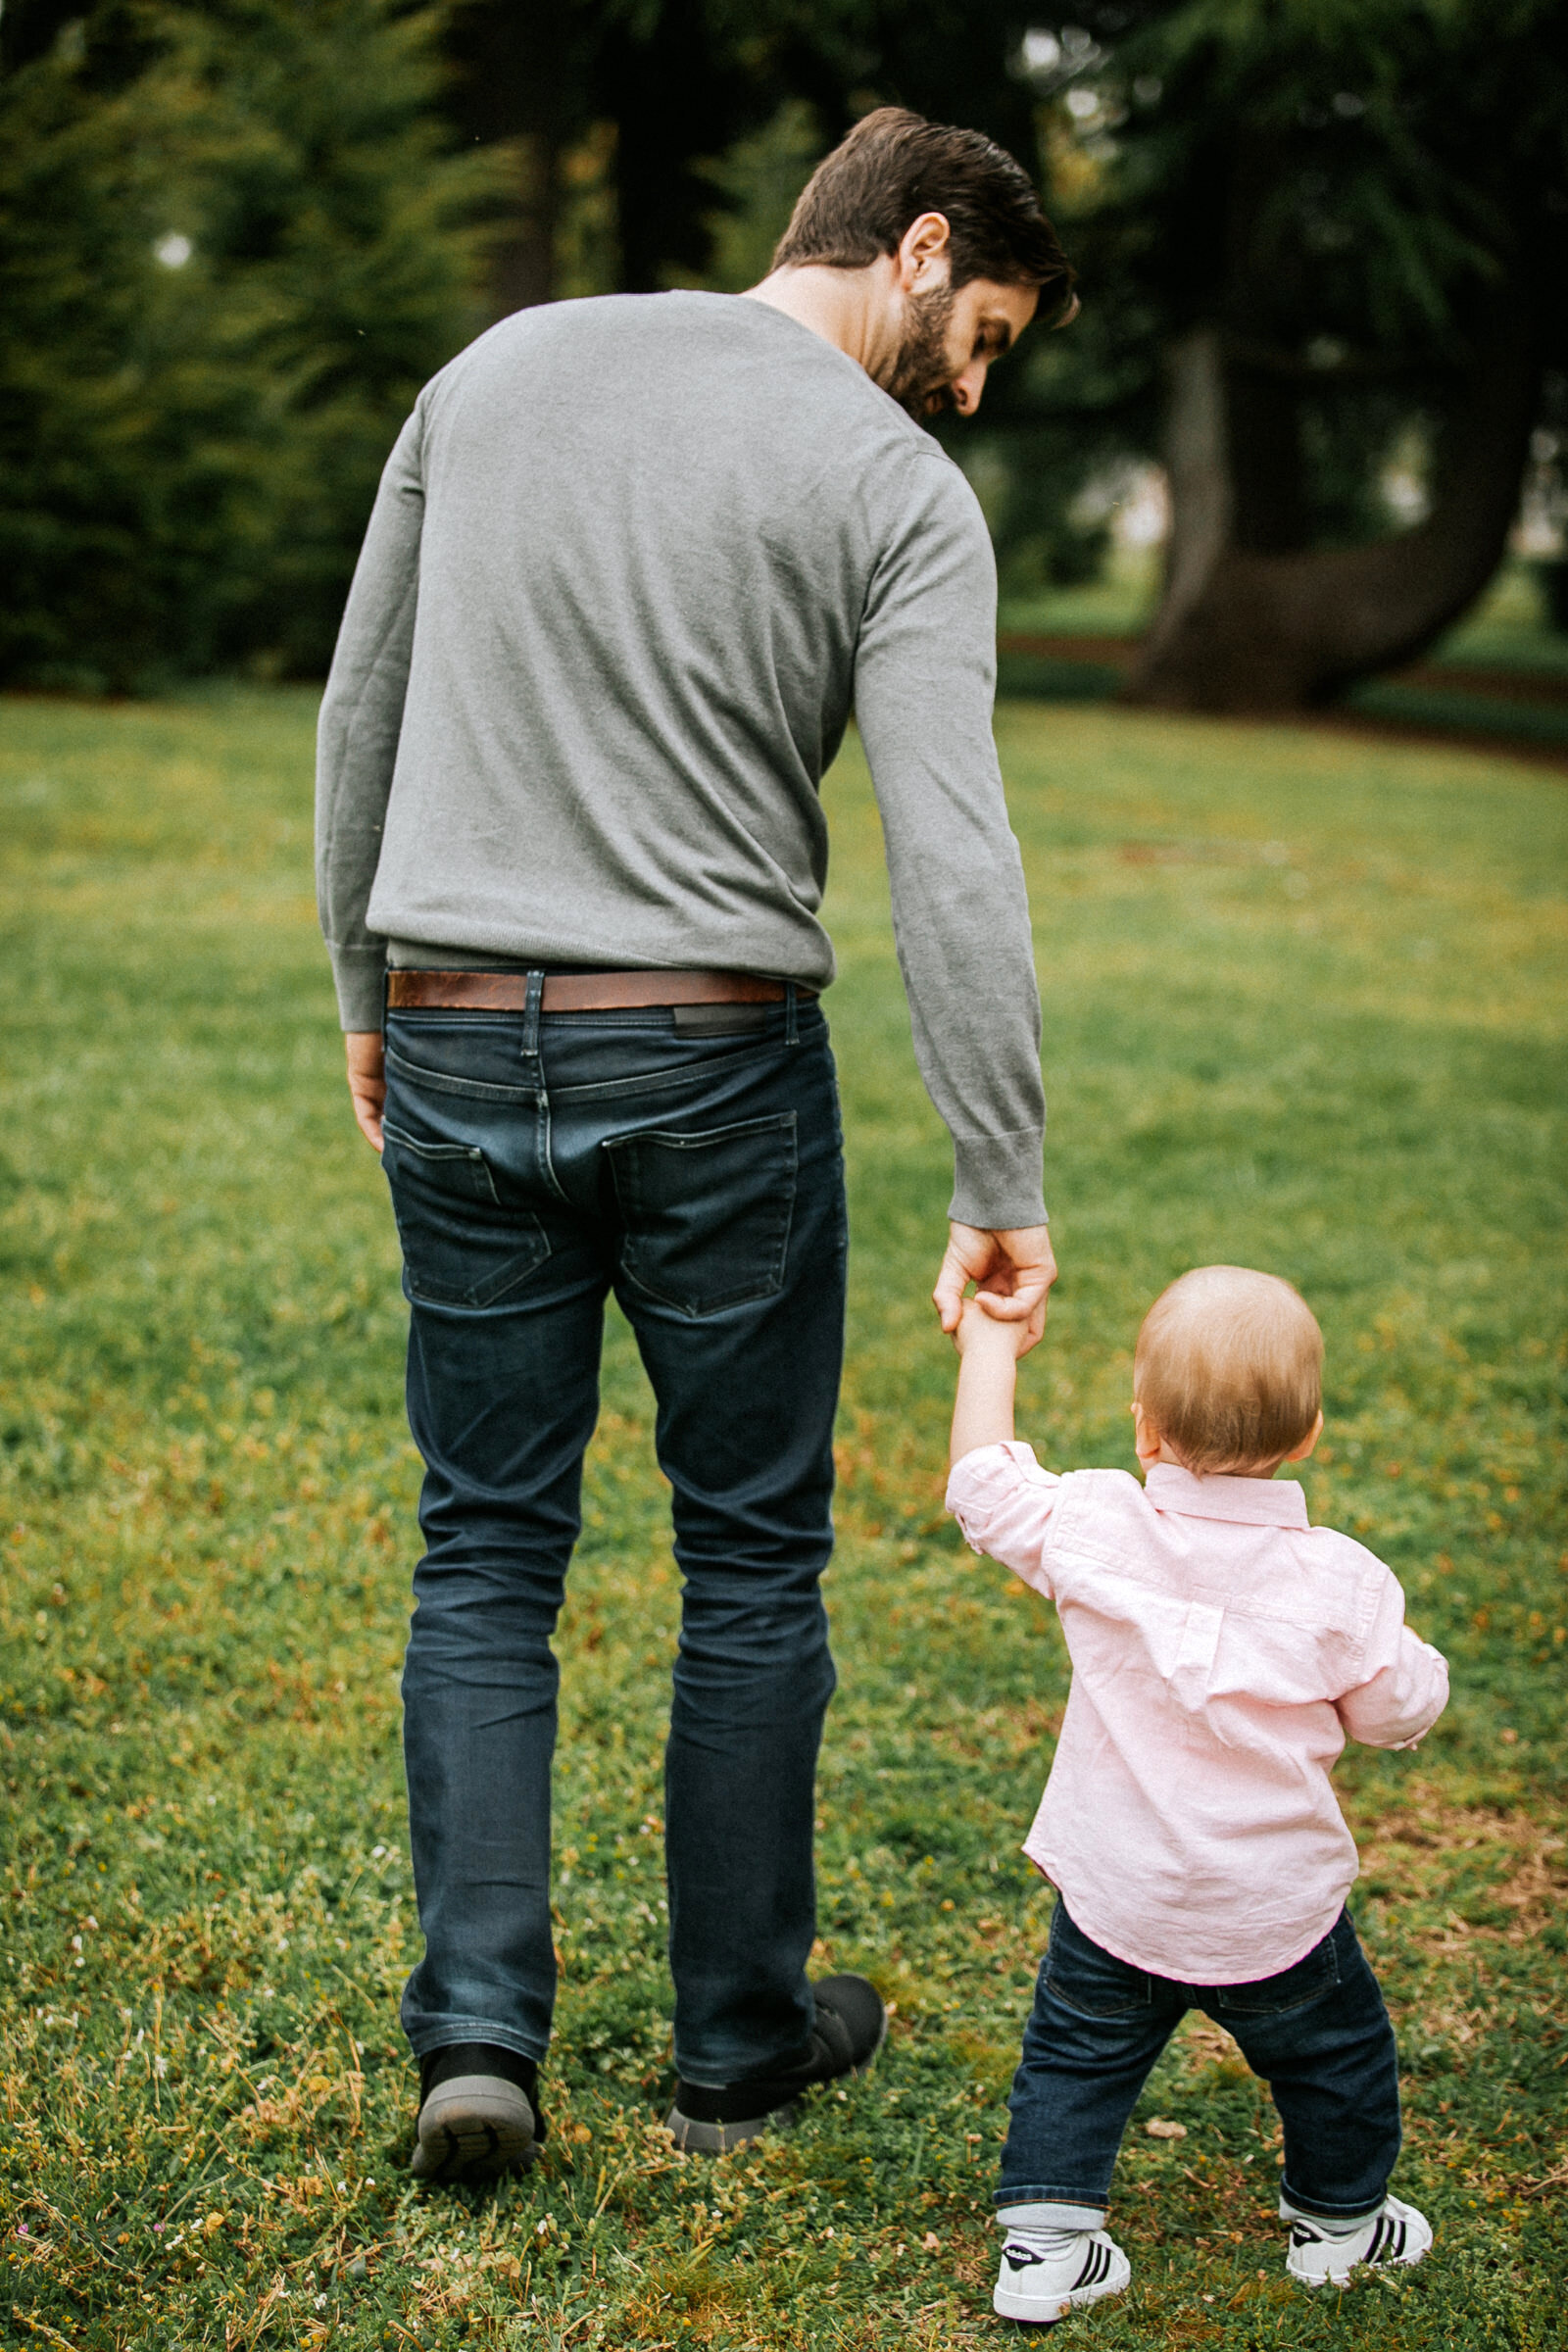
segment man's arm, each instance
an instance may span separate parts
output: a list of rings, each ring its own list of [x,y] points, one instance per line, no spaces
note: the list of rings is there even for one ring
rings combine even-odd
[[[376,869],[401,726],[412,654],[423,512],[421,405],[407,422],[385,468],[345,611],[318,722],[317,789],[317,875],[318,913],[333,968],[342,1027],[363,1037],[380,1029],[385,944],[368,931],[365,919]]]
[[[1022,862],[1009,824],[993,737],[996,598],[994,560],[978,505],[959,472],[934,450],[912,461],[910,502],[874,579],[857,652],[856,710],[881,813],[892,891],[894,927],[920,1074],[954,1140],[956,1175],[950,1245],[934,1296],[945,1331],[955,1329],[965,1282],[975,1280],[1038,1336],[1054,1264],[1045,1227],[1042,1165],[1045,1107],[1039,1061],[1040,1014]]]

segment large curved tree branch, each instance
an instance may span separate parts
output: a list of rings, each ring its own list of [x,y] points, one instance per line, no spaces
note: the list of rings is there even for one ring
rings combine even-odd
[[[1137,704],[1219,711],[1278,712],[1323,703],[1358,679],[1415,658],[1459,616],[1492,578],[1506,545],[1541,387],[1542,362],[1526,290],[1516,283],[1498,294],[1449,426],[1450,459],[1432,512],[1421,525],[1360,548],[1281,555],[1247,552],[1235,544],[1235,468],[1228,443],[1223,349],[1214,329],[1192,334],[1172,355],[1169,425],[1173,532],[1164,598],[1123,697]]]

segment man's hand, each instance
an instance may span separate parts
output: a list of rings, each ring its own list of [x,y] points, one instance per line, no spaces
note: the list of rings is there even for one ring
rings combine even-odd
[[[933,1296],[944,1332],[956,1333],[962,1313],[966,1284],[973,1280],[985,1304],[983,1310],[1001,1321],[1025,1323],[1029,1338],[1018,1353],[1027,1352],[1043,1335],[1049,1290],[1057,1272],[1047,1226],[988,1232],[956,1222],[950,1225],[950,1239]]]
[[[380,1032],[345,1033],[348,1084],[356,1121],[368,1142],[379,1154],[383,1147],[382,1116],[385,1095],[383,1039]]]

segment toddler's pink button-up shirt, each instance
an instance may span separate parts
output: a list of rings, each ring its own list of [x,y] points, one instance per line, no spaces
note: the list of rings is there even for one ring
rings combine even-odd
[[[1377,1747],[1410,1746],[1440,1716],[1448,1696],[1446,1660],[1405,1626],[1402,1589],[1389,1569],[1353,1539],[1309,1525],[1301,1486],[1152,1466],[1146,1486],[1122,1470],[1044,1471],[1027,1444],[1005,1443],[973,1450],[955,1467],[946,1497],[967,1540],[1055,1602],[1073,1668],[1069,1704],[1045,1793],[1024,1850],[1057,1887],[1083,1933],[1130,1965],[1196,1985],[1253,1982],[1295,1964],[1333,1928],[1359,1863],[1328,1777],[1348,1736]]]

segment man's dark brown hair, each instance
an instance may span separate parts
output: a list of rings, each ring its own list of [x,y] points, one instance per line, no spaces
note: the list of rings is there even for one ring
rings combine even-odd
[[[905,108],[883,107],[866,116],[819,166],[804,189],[773,258],[773,268],[808,265],[858,270],[896,252],[906,229],[924,212],[945,216],[951,230],[951,285],[954,290],[976,278],[1040,288],[1043,308],[1056,307],[1060,325],[1077,312],[1073,272],[1028,175],[1013,158],[978,131],[931,122]]]

